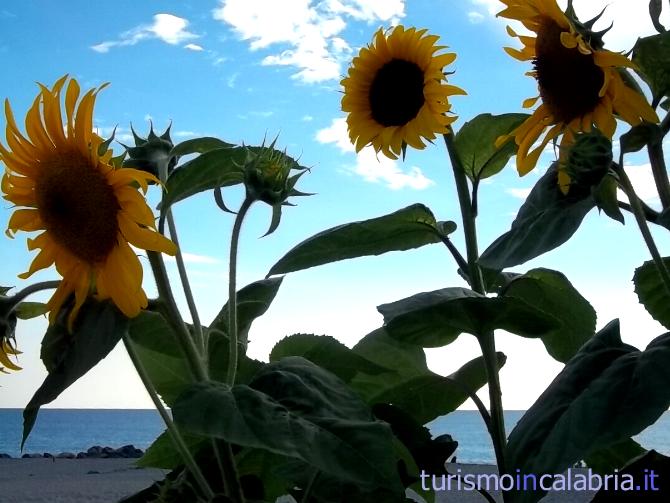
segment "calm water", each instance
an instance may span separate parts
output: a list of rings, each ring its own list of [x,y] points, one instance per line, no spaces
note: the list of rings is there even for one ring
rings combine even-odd
[[[428,427],[434,436],[447,433],[460,443],[455,454],[459,462],[470,463],[482,463],[491,464],[496,463],[492,447],[486,431],[486,427],[477,411],[457,411],[449,415],[438,419],[430,423]],[[653,449],[665,455],[670,455],[670,412],[665,412],[656,423],[634,438],[639,444],[648,449]],[[508,434],[526,411],[506,411],[505,416],[505,426]]]
[[[42,409],[39,413],[35,426],[26,443],[24,452],[52,453],[85,451],[93,445],[109,446],[117,448],[130,443],[141,449],[146,449],[165,428],[157,412],[153,410],[69,409]],[[0,451],[15,456],[19,456],[23,420],[21,409],[0,409]]]
[[[94,445],[119,447],[130,443],[145,450],[163,430],[163,422],[154,410],[89,410],[67,409],[45,409],[40,412],[35,426],[26,444],[25,452],[51,453],[84,451]],[[428,425],[434,436],[449,433],[460,443],[456,454],[459,461],[469,463],[494,463],[494,457],[483,421],[477,411],[457,411]],[[22,427],[22,411],[18,409],[0,409],[0,453],[7,453],[15,457],[19,456]],[[670,412],[666,412],[656,423],[635,439],[647,448],[653,448],[666,455],[670,455]],[[510,411],[505,414],[506,425],[509,432],[522,415],[523,411]]]

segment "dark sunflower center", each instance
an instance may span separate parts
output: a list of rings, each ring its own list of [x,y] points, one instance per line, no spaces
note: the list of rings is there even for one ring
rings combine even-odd
[[[593,56],[581,54],[577,48],[569,49],[562,45],[560,38],[562,30],[553,20],[547,19],[538,32],[536,43],[536,58],[534,62],[542,100],[557,121],[567,123],[594,110],[599,102],[599,93],[604,81],[604,75],[602,69],[595,64]]]
[[[371,84],[369,92],[369,99],[372,117],[376,122],[386,127],[403,125],[415,118],[425,101],[423,93],[424,81],[424,74],[420,67],[414,63],[398,59],[393,59],[378,70]]]
[[[117,213],[120,207],[113,189],[96,166],[91,166],[90,161],[77,152],[57,155],[40,166],[40,174],[36,181],[36,197],[40,216],[50,236],[59,244],[76,256],[88,263],[95,263],[105,258],[116,244],[118,229]]]

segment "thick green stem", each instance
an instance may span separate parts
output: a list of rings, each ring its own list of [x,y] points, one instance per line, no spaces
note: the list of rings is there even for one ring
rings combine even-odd
[[[157,286],[159,297],[163,302],[159,304],[161,313],[174,331],[182,352],[186,359],[193,378],[197,381],[205,381],[209,379],[208,365],[205,352],[200,353],[187,327],[182,318],[173,294],[163,259],[161,254],[154,252],[148,252],[149,260]],[[233,453],[231,447],[228,443],[222,443],[224,447],[223,456],[215,439],[211,439],[212,449],[222,473],[226,495],[235,503],[245,503],[238,477]],[[176,239],[176,231],[170,212],[168,207],[166,215],[172,236]],[[160,180],[165,185],[167,178],[167,166],[162,166],[160,170]],[[186,292],[186,287],[190,291],[184,268],[182,279],[188,301],[189,296]],[[196,313],[192,320],[200,324],[194,304],[191,314]],[[183,264],[183,259],[178,253],[177,262]],[[200,333],[202,334],[202,329],[200,325]]]
[[[40,291],[57,288],[60,284],[60,280],[54,280],[50,281],[40,282],[29,285],[15,294],[4,299],[8,302],[6,308],[8,312],[12,311],[19,303],[29,296]]]
[[[470,284],[473,290],[484,296],[486,292],[481,270],[477,263],[479,257],[478,250],[475,217],[466,175],[456,151],[453,141],[453,130],[447,134],[443,135],[452,166],[461,212],[466,245]],[[491,434],[498,467],[500,474],[505,472],[505,460],[506,438],[500,381],[494,335],[493,331],[478,335],[478,339],[486,367],[491,413]]]
[[[175,258],[182,286],[194,327],[196,342],[203,358],[207,361],[206,345],[202,327],[192,291],[188,277],[182,252],[179,244],[177,231],[173,215],[171,209],[167,209],[166,215],[170,237],[173,242],[176,246],[176,253]]]
[[[203,381],[208,379],[208,373],[200,354],[181,316],[172,292],[164,262],[161,255],[156,252],[148,252],[148,256],[161,300],[161,312],[172,329],[183,353],[186,357],[187,363],[192,374],[198,381]]]
[[[633,187],[621,163],[614,167],[619,177],[620,183],[622,188],[628,197],[632,210],[641,233],[668,293],[670,295],[670,275],[661,256],[648,226],[645,213],[640,200],[635,192]]]
[[[160,399],[152,383],[148,373],[144,367],[133,345],[132,341],[127,334],[123,334],[123,341],[128,354],[138,374],[156,409],[159,413],[165,424],[168,432],[172,439],[175,446],[180,453],[187,468],[191,473],[196,482],[206,499],[209,500],[213,498],[214,494],[198,465],[192,456],[178,429],[171,418]]]
[[[246,196],[236,216],[232,232],[230,249],[229,268],[229,288],[228,311],[229,361],[226,382],[231,386],[234,384],[237,371],[238,359],[238,342],[237,319],[237,300],[236,283],[238,247],[240,234],[243,221],[249,209],[255,200]]]
[[[659,195],[661,203],[664,209],[670,208],[670,183],[666,166],[661,139],[648,145],[648,153],[655,182]]]

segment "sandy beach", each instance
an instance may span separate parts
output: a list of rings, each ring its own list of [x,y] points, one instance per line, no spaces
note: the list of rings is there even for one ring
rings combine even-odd
[[[135,459],[54,459],[38,458],[36,459],[0,459],[0,502],[9,503],[111,503],[136,492],[163,478],[165,472],[157,469],[142,469],[134,467]]]
[[[113,503],[124,497],[132,494],[163,478],[165,472],[161,470],[135,468],[133,459],[39,459],[0,459],[0,500],[4,503]],[[456,490],[437,491],[437,503],[479,503],[486,500],[476,491]],[[592,499],[594,492],[555,492],[547,495],[542,501],[546,503],[586,503]],[[462,474],[494,473],[494,467],[485,465],[448,464],[450,473],[456,473],[459,468]],[[502,501],[501,493],[492,493],[497,501]]]

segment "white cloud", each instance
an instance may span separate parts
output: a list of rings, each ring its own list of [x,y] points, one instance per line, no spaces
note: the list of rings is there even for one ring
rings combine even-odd
[[[173,133],[173,136],[177,138],[182,138],[193,137],[198,136],[198,133],[193,131],[185,130],[180,130],[182,131],[177,131]]]
[[[499,0],[471,0],[472,4],[483,9],[488,15],[493,16],[502,10],[503,10],[504,6]]]
[[[197,264],[201,264],[214,265],[222,263],[218,258],[209,256],[183,252],[182,255],[185,263]],[[170,256],[166,256],[165,259],[168,262],[176,262],[175,258]]]
[[[505,192],[516,198],[522,199],[525,200],[528,196],[530,193],[532,189],[530,188],[506,188]]]
[[[227,80],[227,86],[230,88],[234,88],[236,84],[236,82],[239,77],[239,73],[237,72],[229,76]]]
[[[311,122],[314,118],[313,116],[309,115],[305,115],[302,117],[302,121],[307,122]]]
[[[121,34],[119,39],[111,41],[105,41],[90,47],[95,51],[101,53],[106,53],[113,47],[134,45],[144,40],[153,39],[158,39],[171,45],[178,45],[182,43],[199,37],[199,36],[187,30],[190,21],[171,14],[161,13],[153,16],[153,23],[138,26]],[[192,50],[202,50],[202,47],[190,43],[185,45],[185,47]]]
[[[419,167],[413,166],[408,171],[404,171],[399,167],[398,162],[377,154],[372,147],[366,147],[359,152],[356,157],[356,164],[349,168],[350,172],[362,177],[366,181],[374,183],[382,183],[392,190],[398,190],[404,188],[410,188],[416,190],[422,190],[435,184],[434,182],[425,176]],[[323,144],[334,144],[342,153],[355,153],[355,149],[348,136],[345,118],[337,118],[332,121],[329,127],[319,130],[316,135],[316,140]]]
[[[470,11],[467,15],[470,22],[474,24],[482,22],[485,18],[485,16],[479,12],[474,11]]]
[[[189,43],[184,46],[184,48],[192,51],[199,52],[204,50],[203,47],[197,44]]]
[[[316,140],[321,144],[335,143],[338,148],[343,152],[355,152],[355,148],[348,136],[346,118],[338,118],[332,120],[331,126],[318,131],[316,135]]]
[[[394,161],[376,153],[372,147],[366,147],[357,154],[357,161],[352,170],[355,174],[362,176],[365,181],[376,183],[382,183],[392,190],[398,190],[404,188],[410,188],[416,190],[423,190],[435,184],[435,182],[426,177],[418,166],[412,166],[407,172],[402,170],[398,165],[398,161]]]
[[[280,2],[268,2],[264,0],[220,0],[220,6],[213,11],[214,18],[227,24],[244,40],[249,41],[251,50],[267,49],[272,46],[282,46],[281,51],[265,56],[262,60],[262,65],[292,66],[299,70],[293,77],[306,83],[320,82],[340,78],[342,62],[348,60],[352,50],[345,40],[338,36],[345,28],[347,18],[369,22],[381,21],[390,24],[396,23],[404,14],[404,0],[287,0]]]

